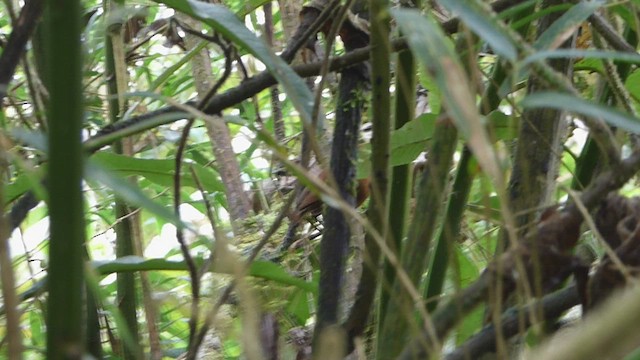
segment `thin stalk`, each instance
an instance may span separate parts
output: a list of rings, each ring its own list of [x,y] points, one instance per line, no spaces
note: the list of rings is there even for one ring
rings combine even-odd
[[[111,123],[117,122],[121,117],[126,105],[122,96],[126,90],[126,69],[122,21],[113,21],[109,26],[105,43],[106,70],[105,75],[107,82],[109,117]],[[116,302],[127,328],[127,332],[131,337],[131,341],[123,341],[122,355],[124,359],[137,359],[140,351],[136,348],[139,343],[138,334],[136,292],[135,273],[117,273],[117,297]],[[116,197],[115,204],[115,219],[125,219],[115,224],[116,240],[116,257],[121,257],[135,255],[135,250],[133,234],[131,212],[125,201]],[[116,16],[121,12],[122,6],[115,1],[109,1],[109,8],[107,13]],[[112,145],[116,154],[125,154],[123,140],[119,140]]]
[[[436,227],[436,221],[441,211],[450,170],[457,142],[457,129],[447,118],[441,118],[436,125],[433,137],[432,145],[429,152],[430,156],[425,169],[421,174],[417,189],[416,204],[413,218],[409,228],[407,239],[402,249],[402,265],[413,284],[418,284],[425,270],[430,251],[431,240]],[[416,302],[397,278],[393,284],[391,290],[392,295],[388,304],[382,330],[379,334],[378,359],[392,359],[399,355],[406,342],[406,338],[409,333],[414,333],[421,327],[415,320],[414,313],[416,306],[421,307]]]
[[[389,234],[387,241],[390,248],[398,254],[401,247],[401,242],[405,235],[407,219],[407,212],[410,196],[411,164],[406,164],[393,167],[391,177],[391,188],[394,190],[390,193],[388,214]],[[415,117],[416,97],[416,84],[417,72],[413,53],[409,51],[399,52],[396,68],[395,118],[394,128],[399,129]],[[384,319],[390,294],[385,284],[392,284],[397,275],[395,269],[385,257],[383,267],[383,275],[379,305],[379,319]],[[419,1],[415,1],[413,6],[420,8]],[[382,330],[383,321],[381,320],[378,325]]]
[[[392,50],[389,35],[390,29],[389,2],[385,0],[370,0],[369,7],[371,23],[370,30],[371,79],[372,89],[372,117],[373,131],[371,143],[371,198],[367,212],[368,221],[375,228],[375,232],[386,238],[388,233],[389,194],[389,170],[391,115],[391,106],[389,89],[390,83],[390,59]],[[380,249],[377,241],[371,233],[367,232],[365,236],[365,251],[361,277],[351,312],[343,326],[347,332],[348,346],[349,351],[353,350],[353,339],[364,332],[378,287],[378,264],[380,260]]]

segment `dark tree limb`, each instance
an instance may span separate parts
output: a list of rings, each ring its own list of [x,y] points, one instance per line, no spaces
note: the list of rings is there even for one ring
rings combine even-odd
[[[2,99],[7,95],[9,82],[12,78],[18,63],[23,54],[26,44],[33,33],[39,21],[42,14],[44,4],[44,0],[27,0],[24,5],[0,57],[0,109],[2,106]]]
[[[358,134],[365,103],[365,94],[369,87],[369,74],[368,63],[352,66],[342,71],[339,86],[339,98],[336,105],[336,121],[330,163],[331,173],[341,196],[351,207],[356,205],[355,193]],[[339,208],[327,207],[324,216],[325,229],[320,247],[320,274],[318,307],[316,325],[314,333],[314,354],[318,354],[322,347],[323,330],[338,325],[339,307],[344,274],[345,263],[348,253],[348,247],[351,234],[347,217]],[[346,20],[340,31],[340,35],[347,49],[352,50],[366,46],[369,42],[369,35]]]
[[[540,320],[551,320],[560,316],[563,312],[580,303],[580,299],[574,285],[568,287],[548,295],[532,304],[523,308],[509,308],[504,314],[500,323],[501,329],[501,334],[507,339],[520,333],[524,329],[529,328],[533,323],[534,315],[542,314],[542,318],[536,318]],[[495,350],[496,346],[496,336],[497,332],[495,326],[492,324],[486,326],[479,332],[474,335],[463,344],[450,353],[444,358],[447,360],[454,360],[475,359],[479,358],[484,354]]]

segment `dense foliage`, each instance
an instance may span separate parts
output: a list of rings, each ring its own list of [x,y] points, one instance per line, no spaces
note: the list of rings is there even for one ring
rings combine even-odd
[[[636,358],[638,354],[640,235],[640,205],[634,179],[640,168],[640,56],[637,52],[640,2],[534,0],[404,1],[277,1],[119,0],[6,1],[0,7],[0,167],[1,171],[0,268],[2,291],[0,350],[9,359],[111,358],[338,359],[350,353],[365,359],[478,358],[489,352],[500,358],[567,359]]]

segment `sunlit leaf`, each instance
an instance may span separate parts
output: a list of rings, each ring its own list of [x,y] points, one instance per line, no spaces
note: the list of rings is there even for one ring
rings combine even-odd
[[[125,256],[113,260],[99,261],[94,261],[92,265],[100,275],[105,275],[118,272],[157,271],[187,271],[188,267],[184,261],[173,261],[162,258],[144,258],[136,256]],[[248,275],[276,282],[280,284],[293,286],[302,290],[315,294],[317,291],[317,284],[307,282],[289,274],[279,265],[270,261],[255,261],[250,266]],[[196,262],[201,265],[202,259]]]

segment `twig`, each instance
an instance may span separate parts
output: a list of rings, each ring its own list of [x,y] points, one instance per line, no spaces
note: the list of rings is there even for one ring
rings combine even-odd
[[[190,350],[195,339],[199,315],[200,279],[199,272],[187,245],[184,236],[184,232],[182,226],[177,225],[176,228],[176,235],[180,248],[188,268],[191,280],[191,291],[192,295],[191,314],[189,321],[190,336],[189,337],[189,353],[196,354]],[[180,219],[181,191],[181,171],[184,152],[190,131],[195,121],[196,117],[191,117],[188,121],[183,130],[176,152],[174,178],[174,211],[178,219]],[[225,56],[225,69],[220,79],[215,83],[211,89],[201,100],[198,105],[199,109],[205,106],[210,97],[221,87],[231,74],[232,66],[231,47],[223,47],[223,51]]]
[[[44,0],[27,0],[25,3],[0,57],[0,108],[4,97],[7,93],[9,83],[12,78],[18,63],[21,58],[27,42],[31,36],[37,25],[43,10],[44,4]]]

